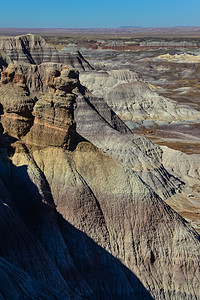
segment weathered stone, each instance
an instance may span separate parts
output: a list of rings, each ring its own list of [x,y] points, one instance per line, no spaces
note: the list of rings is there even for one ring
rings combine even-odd
[[[95,96],[104,98],[107,103],[122,120],[126,121],[130,120],[135,122],[144,120],[146,119],[156,121],[164,121],[185,120],[185,118],[189,118],[191,120],[196,120],[200,118],[200,114],[198,110],[186,105],[181,105],[177,102],[159,95],[156,91],[152,91],[150,86],[142,80],[138,78],[137,74],[128,70],[114,70],[106,72],[96,72],[92,71],[85,73],[81,73],[80,78],[81,83],[86,86]]]
[[[48,64],[42,64],[40,68],[36,66],[30,68],[27,64],[19,64],[23,74],[30,74],[30,70],[36,72],[31,75],[38,90],[33,97],[31,89],[31,78],[25,75],[25,86],[16,86],[23,79],[18,75],[18,68],[12,73],[8,67],[0,87],[0,111],[4,128],[3,138],[7,133],[18,138],[18,142],[14,144],[15,149],[10,156],[10,147],[0,143],[0,216],[0,270],[1,274],[0,291],[6,298],[59,299],[160,299],[199,299],[199,236],[191,226],[163,201],[154,191],[154,187],[164,195],[169,196],[182,188],[183,182],[168,173],[162,164],[162,150],[144,138],[133,135],[130,131],[102,99],[95,97],[79,84],[78,73],[59,64],[54,70],[48,68]],[[83,138],[77,136],[74,119],[75,97],[74,91],[78,94],[76,119]],[[25,130],[19,123],[19,118],[28,118],[27,123],[32,120],[31,126]],[[45,82],[50,91],[43,94]],[[90,141],[94,142],[100,149],[93,145]]]
[[[93,68],[90,65],[83,57],[80,52],[72,53],[68,53],[64,51],[57,51],[56,48],[48,44],[42,37],[30,34],[26,34],[28,35],[24,35],[13,37],[0,37],[0,48],[4,53],[7,56],[13,61],[23,62],[36,65],[40,65],[42,63],[48,62],[57,63],[61,63],[72,67],[81,70],[89,70]]]
[[[27,83],[27,78],[22,74],[23,66],[16,64],[10,64],[5,71],[2,71],[0,93],[0,102],[3,107],[4,113],[2,117],[2,123],[5,133],[17,138],[20,138],[27,143],[43,147],[46,146],[63,146],[69,149],[73,148],[75,143],[75,135],[76,125],[74,119],[74,110],[76,95],[71,92],[78,85],[78,72],[70,68],[66,68],[60,71],[52,68],[46,68],[46,72],[47,76],[46,83],[49,88],[49,93],[44,95],[37,95],[37,97],[31,97]]]

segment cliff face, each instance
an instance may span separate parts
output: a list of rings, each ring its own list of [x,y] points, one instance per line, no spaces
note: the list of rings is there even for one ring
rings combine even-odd
[[[48,94],[35,97],[31,95],[24,76],[21,69],[16,65],[10,65],[7,69],[1,73],[1,79],[0,100],[3,107],[4,114],[2,117],[2,123],[5,133],[20,140],[29,144],[41,146],[51,145],[52,146],[60,146],[65,145],[68,149],[71,148],[74,143],[73,137],[75,136],[74,107],[76,95],[71,91],[76,87],[78,80],[78,72],[70,68],[65,69],[61,72],[54,69],[48,69],[46,84],[49,89],[49,93]]]
[[[1,72],[2,84],[2,102],[5,108],[5,117],[2,117],[3,126],[8,133],[15,137],[21,136],[27,134],[23,139],[26,142],[43,145],[44,138],[39,142],[37,136],[42,134],[46,135],[48,140],[52,139],[51,145],[60,145],[60,143],[54,134],[50,134],[51,126],[59,126],[59,133],[63,132],[63,137],[62,142],[64,142],[65,128],[70,127],[70,133],[74,132],[75,125],[73,120],[69,121],[69,116],[65,121],[65,114],[66,110],[62,107],[64,100],[67,111],[71,109],[70,113],[73,117],[72,109],[76,95],[78,96],[76,100],[77,109],[75,111],[75,119],[77,122],[78,133],[105,151],[119,161],[132,168],[141,176],[144,181],[148,184],[160,195],[166,198],[181,190],[183,185],[181,181],[171,175],[163,168],[161,159],[162,153],[161,149],[144,138],[133,135],[128,128],[110,108],[102,98],[98,98],[93,95],[78,82],[78,74],[74,71],[66,71],[66,66],[61,64],[46,63],[36,66],[18,63],[16,64],[9,64],[7,68]],[[56,86],[52,87],[51,80],[46,81],[52,71]],[[65,75],[66,84],[66,92],[62,91],[62,79]],[[16,84],[19,88],[15,91],[11,82]],[[129,76],[132,81],[132,75],[125,72],[123,76]],[[23,104],[17,99],[24,98]],[[75,88],[75,94],[69,90]],[[44,91],[44,96],[38,93]],[[16,112],[13,110],[16,105]],[[45,125],[47,130],[43,130]]]
[[[46,62],[61,63],[74,67],[81,70],[88,70],[93,68],[90,65],[82,56],[79,52],[69,54],[63,51],[59,52],[52,46],[45,42],[45,41],[42,37],[30,34],[14,37],[0,37],[0,48],[14,63],[15,61],[29,63],[35,65],[39,65]]]
[[[1,74],[0,93],[1,113],[0,158],[0,241],[3,246],[0,250],[0,269],[1,273],[0,292],[7,299],[20,298],[69,299],[199,299],[199,236],[191,226],[166,204],[138,174],[140,174],[163,194],[170,195],[173,191],[181,190],[183,183],[168,173],[161,164],[161,149],[144,139],[134,136],[102,99],[94,97],[80,84],[77,71],[59,64],[53,67],[48,64],[43,64],[46,76],[36,93],[31,91],[31,81],[22,70],[30,70],[27,64],[17,64],[8,66]],[[77,124],[77,133],[74,119],[75,100],[77,94],[77,110],[75,117]],[[33,72],[32,78],[37,78],[39,68]]]
[[[14,61],[20,61],[27,62],[33,64],[40,64],[43,62],[51,60],[53,55],[57,53],[54,47],[47,44],[44,39],[38,36],[29,34],[31,35],[27,35],[15,37],[1,37],[0,40],[0,48]]]

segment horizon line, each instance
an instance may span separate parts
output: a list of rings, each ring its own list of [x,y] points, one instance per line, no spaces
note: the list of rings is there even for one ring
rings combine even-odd
[[[199,26],[193,25],[185,25],[167,26],[141,26],[137,25],[133,26],[123,25],[122,26],[110,27],[0,27],[0,29],[138,29],[145,28],[143,29],[150,28],[192,28],[190,27],[196,28],[200,28],[200,24]]]

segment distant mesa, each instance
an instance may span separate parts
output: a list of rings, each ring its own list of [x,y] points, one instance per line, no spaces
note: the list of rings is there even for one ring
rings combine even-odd
[[[128,28],[144,28],[141,26],[120,26],[116,28],[125,28],[123,29]]]

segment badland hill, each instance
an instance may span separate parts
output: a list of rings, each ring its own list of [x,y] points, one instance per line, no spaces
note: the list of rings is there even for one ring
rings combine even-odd
[[[1,41],[2,51],[0,62],[1,73],[0,91],[1,117],[0,154],[0,221],[1,225],[0,238],[1,243],[0,256],[0,298],[5,299],[180,299],[199,299],[199,236],[193,227],[166,203],[167,199],[177,201],[191,190],[186,166],[180,177],[170,170],[170,165],[164,150],[151,142],[146,138],[133,133],[104,98],[94,94],[80,81],[78,72],[69,61],[60,63],[53,61],[53,50],[42,38],[29,35]],[[103,74],[102,89],[109,87],[112,77],[118,81],[128,78],[134,81],[137,75],[127,71],[120,71],[107,75],[107,82]],[[90,69],[90,65],[83,57],[78,67],[82,69],[83,61]],[[193,172],[190,178],[198,178],[197,173]],[[195,162],[189,165],[194,171]],[[168,168],[163,164],[168,161]]]

